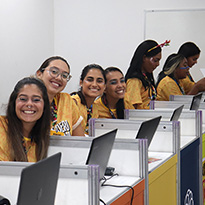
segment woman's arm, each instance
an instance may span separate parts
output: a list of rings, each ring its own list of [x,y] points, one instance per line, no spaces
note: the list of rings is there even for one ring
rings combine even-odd
[[[202,79],[195,83],[195,84],[192,88],[188,93],[188,95],[195,95],[199,93],[200,92],[201,92],[205,91],[205,78],[202,78]]]
[[[84,133],[84,131],[80,123],[72,132],[72,136],[85,136]]]

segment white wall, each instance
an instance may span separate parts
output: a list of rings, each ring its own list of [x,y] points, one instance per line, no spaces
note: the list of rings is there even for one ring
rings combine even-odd
[[[100,64],[105,68],[112,65],[121,68],[125,74],[132,56],[136,48],[144,39],[144,23],[145,18],[144,11],[151,9],[184,9],[205,8],[205,1],[199,0],[194,1],[190,0],[185,1],[181,0],[154,0],[141,1],[137,0],[102,0],[104,1],[88,0],[85,1],[81,0],[54,0],[55,24],[54,33],[55,31],[55,53],[62,55],[71,63],[71,72],[73,76],[72,80],[68,84],[66,89],[67,93],[78,89],[78,83],[81,70],[86,65],[94,62]],[[190,24],[190,30],[186,32],[197,32],[191,30],[192,26]],[[168,36],[164,36],[165,41]],[[168,19],[164,19],[165,23]],[[204,55],[202,50],[201,55]]]
[[[65,91],[70,92],[78,90],[79,78],[82,68],[88,64],[93,63],[97,63],[101,65],[105,68],[108,66],[118,66],[125,73],[129,65],[132,56],[136,48],[144,39],[144,11],[148,9],[192,9],[205,8],[205,1],[201,0],[186,0],[174,0],[170,1],[166,0],[148,0],[144,1],[132,0],[97,0],[36,0],[0,0],[0,49],[1,53],[0,60],[1,71],[3,71],[0,83],[0,104],[7,102],[13,87],[19,79],[34,72],[46,58],[52,55],[60,55],[66,58],[71,66],[71,73],[73,77],[66,87]],[[189,32],[196,32],[191,30],[192,26],[191,24]],[[204,55],[202,50],[201,55]]]
[[[43,61],[46,58],[54,53],[54,48],[53,9],[53,1],[49,0],[0,0],[0,66],[1,71],[0,90],[0,114],[4,114],[4,106],[2,104],[6,104],[16,82],[22,78],[31,74],[34,74],[37,69]]]
[[[174,10],[152,10],[146,11],[145,32],[145,38],[152,38],[157,39],[158,42],[163,42],[165,38],[171,40],[170,47],[163,47],[163,57],[160,63],[161,65],[157,67],[154,72],[155,78],[156,80],[158,74],[161,70],[167,57],[172,53],[176,53],[181,45],[185,42],[192,41],[198,45],[202,51],[198,63],[194,66],[190,70],[194,79],[197,81],[202,78],[202,74],[199,68],[204,68],[205,56],[203,51],[205,50],[205,42],[204,40],[205,32],[204,21],[200,20],[205,18],[205,9],[176,9]],[[158,22],[156,26],[155,22]]]

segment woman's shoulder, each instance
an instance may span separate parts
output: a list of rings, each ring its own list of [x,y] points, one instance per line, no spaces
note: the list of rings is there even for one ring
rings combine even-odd
[[[131,101],[130,100],[128,95],[127,94],[126,92],[124,98],[124,103],[125,109],[135,109]]]
[[[129,86],[140,86],[141,88],[142,84],[142,81],[138,78],[132,78],[128,79],[126,83],[128,87]]]
[[[73,101],[71,95],[68,93],[62,92],[64,93],[58,93],[54,98],[58,101],[56,102],[63,101]]]
[[[175,83],[175,82],[171,77],[167,76],[165,77],[160,81],[159,85],[162,84],[164,85],[168,83]]]
[[[7,130],[8,126],[6,117],[4,116],[0,116],[0,133],[1,139],[0,140],[0,144],[1,144],[3,140],[4,142],[6,137],[7,139]]]
[[[81,100],[78,94],[73,94],[75,95],[71,95],[71,97],[77,105],[81,104]]]
[[[101,104],[102,100],[101,101],[101,97],[98,97],[94,102],[94,104],[99,105],[97,104]]]
[[[5,126],[3,127],[7,127],[7,120],[6,116],[4,116],[0,115],[0,127]]]

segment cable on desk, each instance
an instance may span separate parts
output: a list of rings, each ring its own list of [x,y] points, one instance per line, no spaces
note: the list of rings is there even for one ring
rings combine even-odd
[[[101,199],[99,199],[100,201],[101,202],[105,205],[107,204]]]
[[[131,205],[133,204],[134,194],[134,190],[132,186],[126,185],[119,185],[105,184],[108,180],[115,176],[118,176],[118,174],[115,174],[110,177],[106,179],[104,177],[104,182],[100,185],[103,186],[109,186],[118,188],[122,188],[126,187],[130,188],[132,192],[130,204]]]

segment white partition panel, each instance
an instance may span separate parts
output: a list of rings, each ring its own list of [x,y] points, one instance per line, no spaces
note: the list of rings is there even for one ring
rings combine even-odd
[[[57,186],[55,202],[56,205],[61,204],[68,205],[72,204],[73,205],[77,205],[81,204],[86,205],[95,205],[99,204],[99,169],[98,165],[94,166],[86,166],[88,165],[81,166],[77,165],[63,166],[61,165],[59,174],[59,178]],[[17,200],[21,172],[23,168],[32,164],[27,162],[0,162],[0,178],[1,186],[0,191],[1,195],[9,199],[12,205],[16,204]]]
[[[171,157],[179,151],[180,141],[179,143],[180,127],[179,122],[175,121],[171,122],[165,121],[161,121],[159,125],[151,143],[148,149],[148,157],[151,158],[155,158],[160,159],[156,161],[148,164],[148,170],[149,172],[154,170]],[[137,133],[142,122],[142,120],[110,119],[91,119],[89,125],[90,135],[95,136],[100,133],[104,133],[106,131],[110,131],[110,130],[118,128],[117,138],[124,138],[124,140],[135,139],[136,137],[136,133]]]
[[[196,137],[200,135],[197,132],[197,127],[199,127],[202,122],[201,121],[201,111],[188,110],[184,109],[186,110],[183,110],[179,118],[180,124],[180,133],[181,137],[190,137],[194,136]],[[135,109],[129,110],[125,110],[125,115],[126,119],[133,120],[147,120],[158,116],[161,115],[163,121],[170,121],[171,115],[172,115],[175,108],[171,108],[169,107],[168,109],[163,106],[161,107],[163,108],[155,108],[155,110],[133,110]],[[178,104],[174,103],[175,106],[179,108],[180,104]],[[170,102],[170,105],[172,101],[160,101],[163,102]],[[159,100],[155,103],[158,104]]]
[[[147,179],[148,173],[147,153],[147,148],[145,140],[137,140],[131,139],[127,140],[123,139],[116,139],[114,143],[112,151],[108,162],[108,166],[115,168],[115,171],[119,176],[112,178],[109,183],[125,185],[134,186],[138,183],[143,179],[145,179],[146,188],[148,187],[148,183]],[[72,163],[79,164],[86,162],[87,157],[93,137],[68,137],[52,136],[50,140],[50,144],[49,148],[48,155],[51,155],[60,151],[62,152],[63,159],[61,164],[68,164]],[[100,187],[100,196],[106,204],[110,204],[122,195],[130,189],[125,187],[120,189],[119,188],[113,189],[108,188],[110,187]],[[145,189],[145,200],[149,200],[146,197],[148,196],[147,191],[149,189]]]
[[[108,163],[108,167],[109,166],[115,167],[121,175],[143,176],[141,174],[141,155],[142,149],[140,143],[139,145],[139,140],[131,140],[127,141],[124,139],[116,139],[114,143],[110,158]],[[93,138],[91,137],[83,138],[85,137],[66,137],[52,136],[50,142],[49,150],[47,155],[51,155],[58,152],[62,152],[62,164],[80,164],[85,163],[87,158],[91,143]],[[121,163],[119,163],[119,157]],[[124,166],[125,163],[128,166]]]
[[[187,105],[188,104],[192,101],[193,95],[171,95],[170,97],[170,101],[173,101],[174,103],[181,102],[183,103],[184,101]],[[205,92],[203,92],[202,98],[199,106],[199,110],[202,110],[202,132],[205,132]]]
[[[90,132],[91,136],[96,136],[103,133],[111,130],[117,128],[118,130],[116,137],[118,138],[129,139],[135,139],[142,121],[143,120],[128,120],[122,119],[124,120],[116,119],[91,119],[90,122]],[[149,151],[157,151],[170,152],[175,153],[176,149],[175,144],[176,137],[176,133],[178,134],[175,130],[179,131],[178,130],[178,124],[173,122],[163,121],[164,122],[161,121],[159,125],[151,143],[149,147]]]

